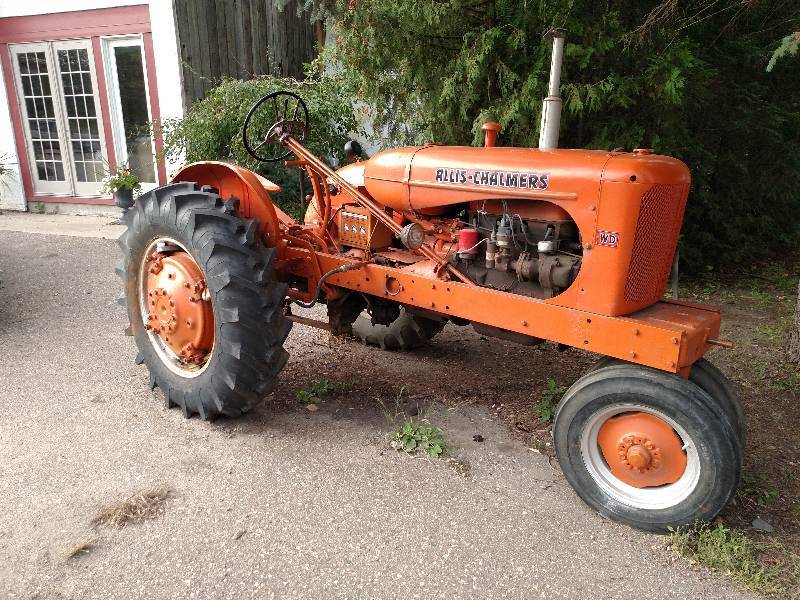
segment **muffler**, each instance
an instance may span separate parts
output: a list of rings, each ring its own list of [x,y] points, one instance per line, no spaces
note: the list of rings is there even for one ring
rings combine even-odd
[[[559,92],[564,46],[567,30],[556,28],[545,34],[545,39],[551,38],[553,43],[548,96],[544,99],[541,118],[539,144],[539,149],[550,149],[558,147],[562,102]]]

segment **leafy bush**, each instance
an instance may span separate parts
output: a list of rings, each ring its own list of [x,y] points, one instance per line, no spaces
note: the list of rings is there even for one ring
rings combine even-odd
[[[165,142],[164,154],[173,159],[184,157],[187,162],[206,160],[230,161],[261,174],[281,186],[282,190],[276,199],[278,204],[296,218],[300,216],[299,187],[300,175],[298,169],[288,169],[281,163],[262,163],[252,158],[246,151],[242,142],[242,125],[251,106],[264,95],[277,90],[291,90],[303,98],[309,110],[309,132],[305,143],[311,151],[334,163],[343,160],[343,148],[349,133],[358,131],[351,98],[341,93],[339,79],[335,74],[321,75],[318,62],[309,66],[307,79],[300,81],[293,79],[267,76],[245,81],[226,78],[203,99],[195,102],[183,119],[166,120],[161,124]],[[310,193],[310,185],[306,184],[305,192]],[[266,111],[258,113],[266,116]]]

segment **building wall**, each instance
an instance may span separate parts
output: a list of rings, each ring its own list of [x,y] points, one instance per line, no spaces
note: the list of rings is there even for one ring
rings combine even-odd
[[[150,35],[145,37],[145,45],[151,43],[155,69],[155,95],[151,87],[151,109],[163,119],[180,118],[183,114],[181,71],[172,0],[60,0],[56,2],[49,0],[0,0],[0,31],[3,18],[33,16],[139,5],[148,5],[150,21]],[[24,210],[29,199],[22,184],[23,175],[20,171],[20,158],[14,133],[10,101],[5,85],[0,85],[0,154],[2,162],[11,166],[13,172],[0,183],[0,208]],[[179,161],[166,161],[166,176],[170,177],[180,165]],[[43,35],[42,41],[54,39],[52,33]],[[95,201],[91,203],[110,203],[110,199]],[[61,39],[68,39],[69,34],[65,33]],[[4,74],[0,70],[0,84]]]
[[[10,171],[0,178],[0,209],[15,210],[26,210],[26,205],[22,183],[19,161],[17,152],[8,99],[5,87],[2,83],[4,76],[2,64],[0,64],[0,162]]]

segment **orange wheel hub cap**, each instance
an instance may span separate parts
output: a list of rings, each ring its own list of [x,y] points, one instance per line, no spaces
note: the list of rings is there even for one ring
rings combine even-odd
[[[679,480],[686,468],[687,458],[680,439],[670,425],[656,416],[642,412],[634,412],[612,417],[603,424],[598,433],[598,444],[613,475],[625,483],[638,488],[653,487],[673,483]]]
[[[145,328],[159,336],[166,346],[187,364],[202,364],[213,347],[214,337],[214,320],[212,306],[204,277],[197,263],[185,251],[165,255],[153,252],[147,259],[147,278],[146,282],[147,300],[149,314],[145,322]]]

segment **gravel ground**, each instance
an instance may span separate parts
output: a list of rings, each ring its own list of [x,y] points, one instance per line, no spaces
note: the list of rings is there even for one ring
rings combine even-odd
[[[1,231],[0,236],[0,520],[0,597],[19,598],[502,598],[732,598],[749,597],[671,557],[662,539],[605,521],[580,502],[547,457],[522,445],[484,403],[437,403],[449,393],[448,381],[460,371],[487,367],[479,336],[451,326],[422,354],[382,353],[351,342],[332,341],[319,331],[296,325],[286,344],[292,356],[274,398],[245,418],[206,423],[164,408],[159,395],[148,390],[146,368],[133,364],[133,341],[121,334],[126,320],[115,300],[121,286],[112,272],[118,248],[108,240]],[[445,431],[458,463],[416,459],[389,449],[386,414],[415,402]],[[99,508],[153,485],[167,485],[173,492],[157,517],[119,529],[90,525]],[[312,414],[294,399],[294,391],[318,377],[331,377],[339,389]],[[425,383],[430,392],[422,400],[403,397],[403,382]],[[83,539],[96,540],[90,552],[66,559],[68,549]],[[493,341],[498,353],[510,352],[511,345]],[[516,363],[504,375],[518,373]]]

